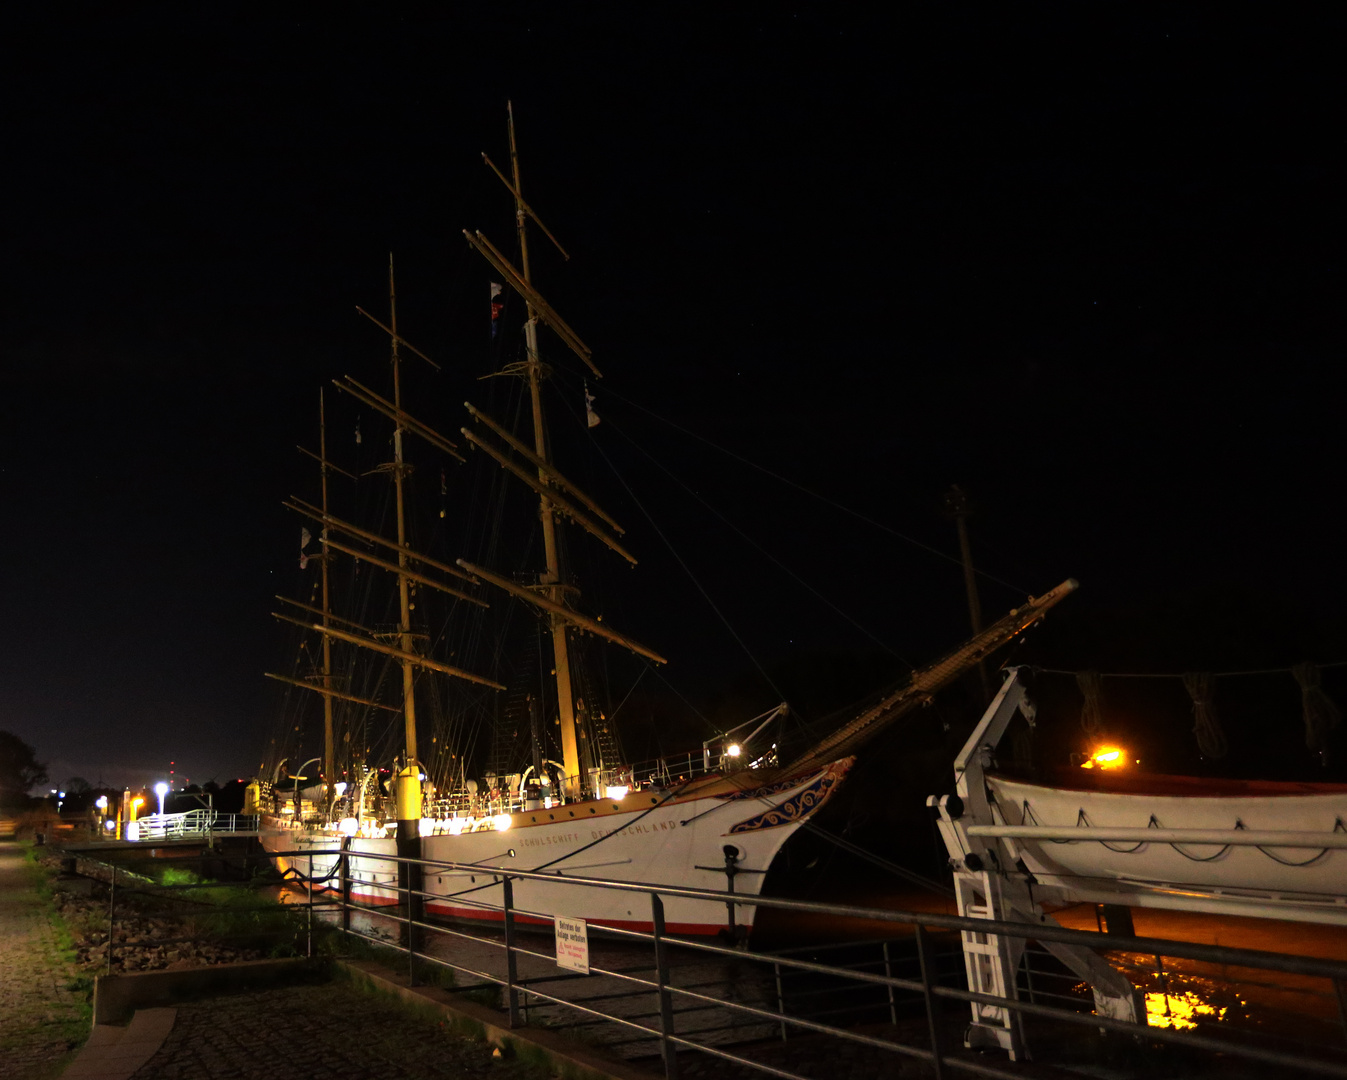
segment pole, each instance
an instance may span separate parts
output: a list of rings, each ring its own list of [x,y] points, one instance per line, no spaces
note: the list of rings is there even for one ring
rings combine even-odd
[[[928,959],[928,941],[924,925],[917,924],[914,928],[924,997],[928,1021],[929,1036],[931,1041],[932,1064],[936,1080],[943,1080],[944,1071],[940,1043],[935,998],[932,984],[930,966]]]
[[[781,1018],[780,1023],[781,1038],[783,1042],[787,1041],[787,1026],[785,1020],[783,984],[780,963],[774,963],[773,967],[778,1009],[778,1013]]]
[[[974,637],[982,632],[982,616],[966,523],[966,519],[971,513],[965,493],[956,484],[945,495],[945,510],[955,520],[959,542],[971,626]],[[978,668],[984,702],[991,699],[991,686],[984,661],[979,661]]]
[[[672,1040],[675,1032],[671,993],[669,989],[670,980],[667,947],[665,939],[665,923],[663,902],[657,893],[651,893],[652,915],[652,936],[654,941],[661,1030],[661,1048],[666,1080],[678,1080],[678,1064],[676,1056],[676,1046]]]
[[[349,837],[343,837],[343,849],[339,857],[339,879],[341,903],[341,928],[344,933],[350,933],[350,909],[351,887],[350,872]]]
[[[324,705],[324,778],[326,782],[326,818],[331,820],[335,796],[335,748],[332,687],[331,642],[329,634],[322,634]],[[320,388],[320,451],[321,495],[324,522],[321,537],[324,541],[329,537],[326,522],[328,514],[328,468],[326,456],[325,411],[323,392]],[[330,610],[328,548],[323,548],[320,564],[323,627],[330,628]]]
[[[113,964],[115,933],[115,914],[116,892],[117,866],[113,863],[111,878],[108,928],[107,973],[111,976]]]
[[[517,963],[512,880],[505,875],[502,879],[503,895],[503,916],[507,969],[507,997],[508,1023],[511,1028],[519,1027],[519,997],[517,989]]]
[[[568,653],[567,623],[555,614],[550,618],[564,770],[561,789],[566,800],[582,798],[583,790]],[[532,305],[526,301],[528,318],[525,327],[528,378],[536,457],[545,464],[549,461],[541,398],[541,364],[537,336],[537,321]],[[552,503],[545,495],[540,495],[540,519],[542,524],[546,570],[540,583],[549,587],[549,598],[558,604],[563,603],[564,593]],[[522,273],[526,284],[532,284],[526,225],[527,213],[523,198],[512,105],[507,103],[510,152]],[[539,480],[546,484],[548,478],[544,469],[539,468]]]
[[[882,943],[882,952],[885,977],[892,979],[893,975],[889,943],[886,941]],[[894,987],[889,985],[887,991],[891,1024],[897,1025],[896,1005]]]
[[[406,757],[396,782],[398,876],[399,886],[406,892],[408,947],[413,947],[414,922],[419,921],[422,889],[420,826],[422,805],[414,694],[414,642],[410,622],[411,601],[408,567],[404,489],[405,468],[401,422],[394,429],[394,476],[396,503],[400,631],[405,747]],[[395,412],[402,412],[393,255],[389,254],[389,283],[392,368]]]

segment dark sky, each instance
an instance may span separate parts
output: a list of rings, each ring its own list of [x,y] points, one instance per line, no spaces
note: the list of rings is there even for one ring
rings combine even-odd
[[[764,709],[778,699],[759,674],[829,649],[923,660],[961,638],[967,622],[952,524],[939,513],[942,492],[957,481],[974,500],[973,543],[989,615],[1073,575],[1083,590],[1035,646],[1043,664],[1225,669],[1347,659],[1341,554],[1342,366],[1340,20],[1299,13],[1115,6],[861,16],[818,4],[699,16],[614,7],[494,7],[483,17],[373,4],[286,15],[180,8],[11,12],[4,31],[0,331],[0,725],[32,742],[60,780],[73,773],[120,779],[176,766],[193,780],[249,774],[278,712],[278,689],[260,676],[283,649],[270,595],[295,587],[295,520],[278,503],[314,487],[295,442],[313,443],[316,388],[343,373],[383,386],[385,344],[352,309],[386,310],[386,253],[396,252],[403,332],[444,364],[422,411],[448,432],[495,363],[486,335],[486,267],[461,239],[464,226],[510,242],[509,198],[478,157],[505,162],[505,100],[515,101],[529,199],[575,257],[566,265],[535,240],[538,282],[596,353],[601,426],[566,464],[620,516],[643,563],[607,589],[624,627],[670,656],[669,679],[705,706],[726,685],[757,687]],[[580,408],[579,372],[552,341],[558,400]],[[744,467],[651,413],[826,497],[819,500]],[[669,540],[746,646],[744,650],[667,553]],[[781,562],[771,563],[668,476],[670,472]],[[793,573],[866,628],[863,634],[794,582]],[[609,455],[659,531],[602,463]]]

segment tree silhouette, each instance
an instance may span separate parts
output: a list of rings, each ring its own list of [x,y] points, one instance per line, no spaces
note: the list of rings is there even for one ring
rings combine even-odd
[[[0,804],[14,805],[26,802],[28,789],[36,784],[45,783],[48,779],[47,767],[37,760],[34,748],[12,733],[0,730]]]

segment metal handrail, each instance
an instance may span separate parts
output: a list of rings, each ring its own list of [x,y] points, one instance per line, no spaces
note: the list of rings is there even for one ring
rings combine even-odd
[[[526,916],[549,917],[520,908],[513,900],[514,881],[558,882],[556,876],[507,868],[329,848],[271,852],[273,856],[291,859],[295,882],[307,890],[308,952],[313,953],[312,924],[315,909],[333,910],[342,932],[406,954],[413,986],[419,960],[504,989],[509,1027],[519,1027],[529,1002],[566,1008],[594,1023],[615,1024],[634,1033],[626,1042],[651,1040],[659,1045],[668,1080],[678,1078],[679,1050],[694,1050],[774,1076],[796,1080],[798,1075],[705,1041],[707,1033],[745,1026],[737,1023],[677,1031],[675,1017],[720,1007],[752,1024],[778,1024],[784,1039],[788,1028],[868,1045],[929,1063],[938,1079],[953,1071],[1010,1079],[1018,1075],[987,1060],[963,1056],[941,1045],[941,1002],[977,1003],[1007,1009],[1017,1016],[1042,1018],[1139,1037],[1151,1042],[1231,1055],[1312,1074],[1347,1078],[1347,1063],[1190,1031],[1148,1027],[1041,1001],[1058,995],[1030,992],[1028,1000],[990,995],[940,984],[928,929],[994,934],[1083,946],[1101,951],[1152,954],[1327,979],[1340,1002],[1347,1003],[1347,963],[1252,950],[1066,929],[1062,927],[760,896],[753,900],[756,907],[795,912],[856,917],[914,927],[918,972],[898,977],[886,950],[882,972],[781,953],[755,954],[713,942],[671,937],[664,931],[663,898],[675,897],[724,903],[732,896],[725,891],[567,876],[564,884],[648,895],[653,932],[602,927],[606,937],[654,945],[653,979],[647,966],[613,971],[591,965],[590,973],[620,980],[618,985],[655,994],[658,1010],[619,1016],[596,1007],[606,1000],[630,997],[630,993],[571,999],[541,989],[544,984],[563,981],[559,976],[520,980],[516,963],[519,956],[552,961],[552,954],[515,940],[516,919]],[[396,891],[401,900],[397,909],[368,907],[351,900],[351,886],[359,884],[351,860],[422,867],[422,871],[466,870],[498,876],[503,887],[504,941],[426,922],[415,911],[436,893],[378,881],[379,889]],[[911,1045],[823,1021],[835,1009],[804,1015],[787,1014],[780,987],[781,969],[832,977],[886,992],[891,1015],[897,990],[924,1004],[930,1045]],[[701,954],[761,963],[768,978],[777,973],[775,1006],[718,998],[705,984],[672,983],[669,944]],[[504,976],[426,954],[418,939],[431,932],[503,949],[507,966]],[[405,945],[350,927],[352,911],[393,919],[405,931]],[[109,966],[119,885],[115,867],[109,913]],[[336,878],[336,899],[326,904],[315,901],[315,894]],[[315,858],[335,857],[334,868],[316,873]],[[502,903],[487,904],[465,897],[461,901],[502,912]],[[691,1006],[674,1011],[675,1000]]]
[[[752,901],[756,907],[805,913],[854,917],[915,927],[920,977],[907,978],[827,964],[781,954],[755,955],[711,942],[669,937],[663,932],[662,899],[670,897],[726,903],[732,895],[725,891],[566,875],[564,884],[649,895],[654,933],[602,927],[608,937],[656,945],[655,981],[591,966],[591,972],[656,992],[661,1003],[658,1029],[541,991],[536,984],[517,979],[514,960],[519,955],[551,960],[551,955],[520,946],[512,940],[516,917],[551,918],[547,914],[521,909],[512,903],[512,881],[557,882],[556,876],[501,866],[418,859],[374,852],[332,851],[275,852],[280,856],[337,855],[343,886],[339,907],[392,917],[405,928],[409,943],[417,931],[470,939],[506,950],[508,972],[504,979],[353,930],[347,932],[407,953],[411,962],[420,959],[506,988],[511,1026],[519,1024],[518,994],[635,1030],[661,1044],[667,1077],[677,1077],[677,1048],[695,1049],[773,1075],[791,1078],[795,1075],[692,1039],[673,1030],[673,998],[728,1008],[756,1019],[791,1027],[873,1045],[930,1062],[939,1078],[947,1067],[998,1078],[1017,1075],[987,1063],[954,1057],[940,1048],[937,1012],[940,999],[1002,1007],[1016,1013],[1142,1036],[1151,1041],[1240,1056],[1251,1060],[1297,1068],[1308,1074],[1347,1077],[1347,1065],[1191,1032],[1148,1027],[1072,1009],[1056,1007],[1014,997],[999,997],[937,984],[926,929],[993,934],[1081,946],[1102,951],[1143,953],[1327,979],[1341,1001],[1347,1002],[1347,963],[1262,951],[1068,929],[1064,927],[760,896]],[[786,1013],[780,1000],[776,1011],[716,997],[670,983],[667,957],[662,955],[666,943],[702,953],[798,970],[921,995],[925,1001],[932,1049],[904,1045]],[[351,902],[349,887],[360,882],[349,872],[352,855],[362,860],[421,866],[423,873],[461,870],[497,876],[504,887],[504,943]],[[379,882],[380,889],[394,888],[401,898],[398,910],[407,909],[410,900],[436,900],[435,893]],[[500,911],[501,905],[460,897],[458,902]]]
[[[753,907],[925,926],[960,932],[1001,935],[1115,951],[1165,955],[1226,965],[1261,968],[1330,979],[1347,979],[1347,962],[1222,946],[1180,942],[1170,939],[1131,937],[1052,926],[897,909],[882,909],[757,895],[750,900]],[[596,878],[567,873],[562,881],[566,886],[582,886],[721,903],[746,903],[744,895],[717,890]],[[355,853],[359,859],[420,865],[424,870],[460,871],[557,884],[557,875],[475,863],[420,859],[364,851]],[[743,951],[695,942],[695,946],[743,958]],[[314,850],[313,855],[352,855],[339,849]],[[612,934],[650,937],[635,931],[608,930]],[[311,854],[307,850],[272,853],[282,856]],[[519,914],[540,916],[550,921],[550,915],[519,910]],[[427,899],[437,899],[436,893],[422,892],[417,895]],[[691,943],[680,938],[679,945]]]

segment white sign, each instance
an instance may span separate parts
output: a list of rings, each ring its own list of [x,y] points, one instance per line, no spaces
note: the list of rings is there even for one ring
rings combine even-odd
[[[589,973],[589,955],[587,935],[587,925],[584,920],[567,918],[557,916],[555,920],[556,959],[559,967],[577,971],[585,974]]]

